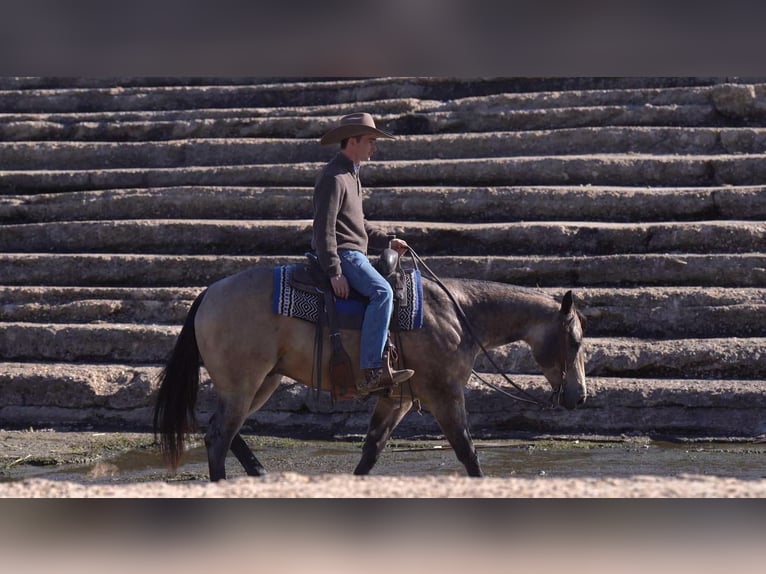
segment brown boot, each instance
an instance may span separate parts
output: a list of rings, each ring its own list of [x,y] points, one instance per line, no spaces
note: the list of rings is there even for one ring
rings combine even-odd
[[[359,384],[358,389],[361,394],[368,394],[383,390],[391,390],[397,385],[408,380],[414,375],[414,371],[410,369],[406,369],[393,371],[385,368],[364,369],[364,380]]]

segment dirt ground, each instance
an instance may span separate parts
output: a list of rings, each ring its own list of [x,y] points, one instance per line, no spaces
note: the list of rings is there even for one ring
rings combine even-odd
[[[237,477],[214,484],[207,483],[200,475],[180,480],[156,479],[156,473],[141,481],[127,483],[111,480],[113,467],[108,457],[127,451],[155,451],[151,434],[87,432],[21,431],[0,431],[0,498],[326,498],[650,498],[766,498],[766,477],[746,479],[695,474],[658,475],[561,477],[551,476],[472,479],[458,474],[431,476],[396,475],[356,477],[346,472],[325,472],[320,468],[312,475],[281,469],[264,477]],[[52,479],[41,471],[37,477],[32,470],[89,463],[87,480]],[[761,444],[751,455],[762,461]]]
[[[163,482],[111,485],[85,485],[67,481],[54,481],[43,479],[29,479],[0,485],[0,497],[12,498],[489,498],[766,498],[766,480],[752,481],[725,478],[698,476],[665,477],[639,476],[628,478],[580,478],[572,479],[548,478],[528,479],[514,478],[414,477],[402,476],[394,477],[338,475],[307,476],[296,473],[279,473],[260,478],[243,477],[212,484],[178,484]]]

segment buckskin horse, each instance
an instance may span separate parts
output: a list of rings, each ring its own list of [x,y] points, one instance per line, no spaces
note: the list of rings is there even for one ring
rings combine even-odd
[[[525,341],[551,387],[554,402],[571,410],[585,401],[587,395],[584,364],[583,317],[575,307],[573,293],[567,290],[561,303],[540,292],[496,282],[466,279],[423,279],[423,327],[399,333],[398,353],[404,365],[416,373],[394,396],[377,395],[359,462],[353,473],[359,475],[370,473],[392,432],[417,401],[432,414],[469,476],[483,475],[467,422],[463,390],[473,371],[474,362],[482,349],[495,348],[516,341]],[[261,476],[266,471],[239,433],[246,418],[264,405],[284,376],[310,386],[314,378],[315,324],[272,312],[273,268],[251,268],[213,283],[194,300],[166,365],[158,377],[159,385],[154,414],[154,430],[160,434],[160,448],[167,464],[175,471],[181,460],[187,434],[195,431],[195,406],[202,364],[209,373],[218,403],[205,435],[210,481],[225,479],[225,458],[230,449],[249,476]],[[361,377],[358,367],[359,331],[341,331],[344,346],[353,360],[355,377]],[[322,358],[322,390],[331,390],[327,356]]]

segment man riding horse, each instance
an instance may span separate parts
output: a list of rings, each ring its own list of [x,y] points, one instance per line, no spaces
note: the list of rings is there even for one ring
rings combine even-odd
[[[324,167],[316,179],[313,200],[314,213],[312,245],[323,271],[328,275],[335,296],[346,300],[352,288],[369,299],[363,318],[360,345],[360,366],[364,375],[359,391],[365,394],[391,388],[411,378],[415,372],[411,369],[391,370],[387,349],[388,329],[393,307],[393,291],[387,280],[373,267],[367,257],[368,246],[382,249],[388,247],[402,255],[409,247],[404,240],[392,237],[368,222],[364,217],[361,185],[359,174],[361,163],[369,160],[376,149],[377,137],[393,139],[393,135],[377,128],[371,115],[367,113],[356,113],[345,116],[320,139],[322,145],[340,144],[340,150]]]
[[[525,341],[553,391],[551,404],[572,409],[586,401],[584,319],[575,304],[574,293],[567,291],[560,302],[549,295],[507,284],[474,279],[436,278],[423,282],[419,305],[423,314],[418,328],[401,331],[400,358],[415,370],[391,371],[385,352],[392,300],[391,286],[372,267],[366,256],[367,246],[389,246],[398,251],[409,249],[405,241],[392,239],[368,225],[363,216],[357,166],[373,155],[375,137],[393,137],[377,128],[369,114],[348,115],[322,138],[322,143],[341,143],[341,149],[322,171],[315,188],[314,249],[337,297],[349,297],[351,286],[372,300],[366,311],[360,346],[355,332],[340,333],[353,354],[361,350],[359,363],[364,371],[353,368],[353,381],[362,381],[365,391],[388,388],[407,380],[396,393],[378,392],[355,475],[369,474],[394,430],[417,403],[432,415],[469,476],[483,476],[476,449],[470,434],[464,392],[479,353],[518,341]],[[186,447],[186,436],[197,428],[195,408],[204,364],[216,393],[216,406],[205,435],[211,481],[226,479],[226,456],[231,450],[249,476],[262,476],[266,471],[239,432],[247,418],[266,404],[285,377],[305,385],[314,384],[320,371],[323,390],[332,391],[332,355],[317,353],[317,328],[310,321],[283,314],[274,310],[275,278],[282,267],[251,267],[214,282],[195,298],[164,368],[158,375],[158,388],[154,414],[154,430],[160,433],[160,448],[171,469],[177,469]],[[330,332],[320,340],[327,344]]]

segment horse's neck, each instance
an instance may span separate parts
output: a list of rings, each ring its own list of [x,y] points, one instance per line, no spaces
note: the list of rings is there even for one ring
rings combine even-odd
[[[555,301],[543,294],[499,283],[483,282],[466,282],[462,290],[461,305],[472,324],[476,334],[486,347],[495,347],[520,340],[529,341],[537,337],[550,321],[551,316],[556,312],[557,308]]]

